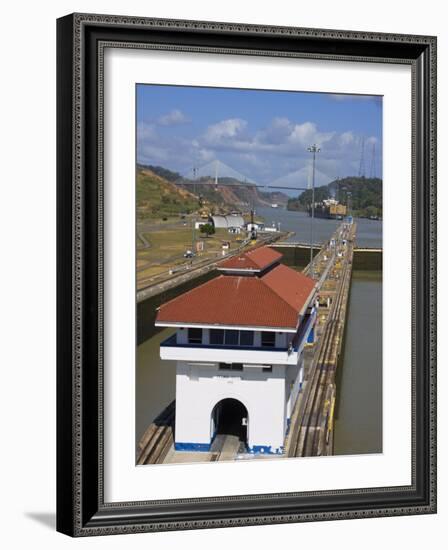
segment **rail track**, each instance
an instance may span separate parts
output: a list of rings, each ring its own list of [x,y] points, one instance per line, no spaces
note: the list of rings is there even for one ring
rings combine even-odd
[[[143,435],[139,443],[137,451],[137,465],[150,464],[159,464],[163,463],[174,442],[175,401],[172,401],[149,426]]]
[[[175,406],[175,401],[172,401],[149,426],[141,438],[138,445],[136,461],[137,465],[159,464],[166,463],[168,455],[173,448],[174,442]],[[215,439],[211,450],[208,456],[208,460],[213,462],[223,460],[233,460],[237,453],[237,449],[235,448],[234,436],[223,434]]]
[[[320,337],[300,404],[293,415],[290,432],[286,447],[286,456],[315,456],[332,454],[332,446],[333,414],[336,394],[335,381],[335,374],[341,350],[344,331],[352,268],[355,226],[348,235],[347,244],[343,261],[336,260],[335,266],[330,272],[330,277],[338,277],[338,284],[333,301]]]

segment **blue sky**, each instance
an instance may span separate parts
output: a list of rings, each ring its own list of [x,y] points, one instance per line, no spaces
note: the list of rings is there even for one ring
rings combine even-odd
[[[137,85],[137,162],[144,164],[159,165],[191,177],[193,167],[197,168],[198,175],[212,175],[219,160],[219,175],[239,175],[262,185],[308,186],[310,182],[310,154],[306,148],[315,142],[321,149],[316,162],[316,185],[322,185],[339,177],[358,175],[363,141],[365,175],[382,176],[382,97],[314,93],[148,85]]]

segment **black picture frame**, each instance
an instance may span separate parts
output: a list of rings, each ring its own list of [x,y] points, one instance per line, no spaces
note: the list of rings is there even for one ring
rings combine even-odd
[[[57,291],[58,295],[57,318],[57,530],[70,536],[82,536],[170,530],[432,513],[436,512],[436,128],[436,37],[222,23],[86,14],[72,14],[57,20]],[[251,495],[152,502],[150,493],[146,502],[104,503],[102,472],[103,336],[103,242],[102,135],[102,54],[104,45],[111,43],[132,48],[150,44],[163,48],[256,55],[291,56],[325,59],[387,63],[404,63],[412,66],[412,207],[413,211],[412,258],[412,331],[413,471],[411,486],[298,493]]]

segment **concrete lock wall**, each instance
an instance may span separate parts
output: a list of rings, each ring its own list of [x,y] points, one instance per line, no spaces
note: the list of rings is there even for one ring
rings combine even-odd
[[[283,257],[280,262],[291,267],[299,267],[303,268],[309,263],[310,259],[310,246],[298,246],[284,247],[280,246],[278,247],[272,246],[272,248],[283,255]],[[314,256],[320,251],[320,245],[316,245],[314,248]]]
[[[382,250],[354,249],[353,266],[353,270],[366,271],[382,271]]]
[[[178,362],[176,381],[176,417],[175,434],[176,448],[182,449],[209,451],[212,435],[212,413],[215,405],[224,399],[231,398],[238,400],[245,406],[248,412],[248,447],[253,452],[278,453],[282,451],[286,427],[285,408],[285,369],[283,365],[273,367],[271,372],[263,372],[261,367],[245,367],[243,371],[234,372],[219,370],[218,364],[198,365],[182,362]]]
[[[355,248],[354,252],[353,267],[354,270],[371,271],[382,270],[382,249]],[[310,247],[302,245],[286,247],[283,246],[271,247],[283,255],[282,261],[285,265],[304,268],[310,262]],[[321,246],[317,245],[314,250],[315,256],[319,251]]]

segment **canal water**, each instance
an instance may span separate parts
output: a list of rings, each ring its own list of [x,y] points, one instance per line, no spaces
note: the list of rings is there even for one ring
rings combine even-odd
[[[334,450],[336,455],[382,452],[382,283],[381,272],[357,271],[353,273],[345,337],[343,359],[338,369],[337,378],[337,403],[335,414]],[[137,442],[148,426],[154,419],[175,397],[175,361],[161,361],[159,354],[160,342],[173,333],[173,329],[164,329],[137,347],[136,393],[136,438]],[[356,220],[358,224],[358,235],[364,235],[362,244],[357,238],[359,246],[381,246],[381,223],[368,220]],[[315,219],[315,235],[327,241],[338,221]],[[276,209],[265,209],[274,212],[278,220],[280,215],[284,221],[291,215],[297,231],[297,220],[301,219],[304,228],[309,223],[309,219],[305,214]],[[304,235],[294,240],[307,240]]]
[[[301,212],[289,211],[284,208],[257,207],[256,214],[264,219],[267,226],[274,224],[280,224],[280,231],[291,231],[296,234],[288,239],[291,242],[297,242],[310,243],[310,216],[305,212]],[[357,230],[356,242],[358,247],[382,248],[382,221],[372,220],[361,218],[356,218]],[[337,220],[319,218],[315,218],[313,224],[313,242],[317,243],[327,241],[341,222]]]
[[[347,320],[342,361],[338,368],[336,381],[337,387],[337,396],[335,413],[334,454],[340,455],[382,452],[382,276],[380,272],[355,271],[352,276]]]
[[[136,368],[136,441],[138,442],[146,429],[155,418],[175,397],[175,383],[176,361],[161,361],[159,351],[160,342],[169,336],[175,331],[172,329],[164,329],[137,347]]]

